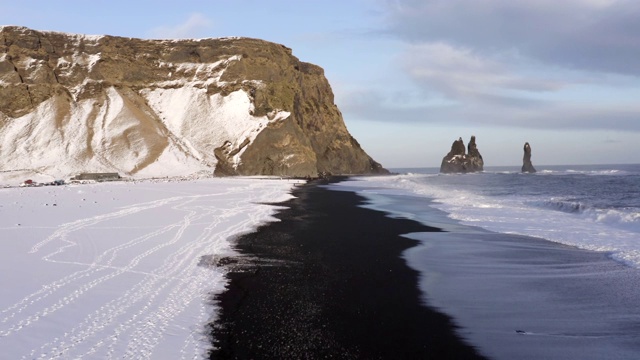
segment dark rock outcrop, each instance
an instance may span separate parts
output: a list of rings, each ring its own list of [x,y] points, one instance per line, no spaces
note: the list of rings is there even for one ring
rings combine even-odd
[[[472,136],[466,150],[462,137],[452,143],[451,151],[442,159],[440,171],[442,173],[459,173],[478,172],[483,171],[483,167],[484,163],[481,155],[477,148],[475,140],[475,136]]]
[[[231,38],[188,40],[148,40],[110,36],[93,36],[37,31],[17,26],[0,26],[0,142],[13,145],[0,148],[0,170],[32,169],[59,177],[80,171],[99,172],[115,172],[136,177],[183,175],[187,172],[214,172],[219,175],[249,175],[316,176],[320,174],[388,173],[366,153],[347,130],[322,67],[299,61],[286,46],[256,39]]]
[[[527,141],[524,145],[524,152],[523,161],[522,172],[530,173],[534,173],[537,171],[536,170],[532,164],[531,159],[531,149],[530,145]]]

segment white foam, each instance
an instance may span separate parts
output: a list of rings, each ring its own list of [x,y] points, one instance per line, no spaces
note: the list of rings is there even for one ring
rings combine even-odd
[[[585,175],[591,175],[595,176],[600,175],[621,176],[634,174],[636,173],[628,171],[615,169],[593,170],[570,169],[564,170],[552,170],[546,169],[538,172],[534,175],[574,175],[578,174]]]
[[[589,250],[611,252],[612,257],[636,267],[640,267],[640,214],[633,210],[615,209],[600,210],[596,209],[578,209],[574,211],[555,211],[545,206],[535,206],[540,203],[538,198],[526,196],[508,196],[504,197],[484,196],[460,189],[447,189],[425,184],[422,180],[426,177],[439,175],[398,175],[387,177],[366,177],[353,181],[340,183],[341,186],[357,189],[365,196],[369,193],[384,193],[384,188],[401,189],[406,192],[435,200],[433,206],[449,214],[450,218],[466,225],[475,226],[496,232],[532,236]],[[574,205],[565,204],[565,209]],[[429,225],[428,218],[423,220]]]

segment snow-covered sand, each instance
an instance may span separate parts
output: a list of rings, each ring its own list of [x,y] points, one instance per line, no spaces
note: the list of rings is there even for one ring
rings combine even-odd
[[[0,348],[5,359],[66,358],[192,359],[201,357],[210,346],[205,325],[217,316],[215,305],[210,303],[213,294],[223,291],[226,283],[224,269],[210,265],[210,260],[232,254],[231,240],[235,235],[251,231],[261,223],[271,220],[275,207],[259,203],[283,201],[291,197],[290,192],[296,181],[291,180],[248,178],[229,178],[186,181],[120,182],[49,187],[0,189]]]

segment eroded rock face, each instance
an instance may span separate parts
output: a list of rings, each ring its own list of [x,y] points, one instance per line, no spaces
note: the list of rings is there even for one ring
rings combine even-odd
[[[534,173],[537,171],[536,170],[532,164],[531,159],[531,149],[530,145],[527,141],[524,145],[524,152],[523,161],[522,172],[530,173]]]
[[[442,160],[440,171],[442,173],[463,173],[483,171],[483,160],[481,155],[477,148],[475,140],[475,136],[472,136],[466,150],[462,137],[453,142],[450,152]]]
[[[201,171],[225,175],[251,175],[316,176],[320,173],[343,174],[386,173],[385,169],[367,155],[346,129],[342,116],[334,102],[332,90],[320,67],[299,61],[285,46],[255,39],[235,38],[191,40],[147,40],[107,36],[89,36],[37,31],[21,27],[0,26],[0,164],[0,170],[34,169],[58,178],[77,172],[116,172],[130,176],[175,176]]]

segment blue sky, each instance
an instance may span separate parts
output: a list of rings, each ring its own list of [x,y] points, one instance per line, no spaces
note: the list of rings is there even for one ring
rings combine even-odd
[[[287,45],[299,59],[322,66],[336,96],[335,100],[351,133],[371,156],[388,168],[438,166],[454,140],[475,135],[486,165],[521,165],[523,142],[532,144],[534,165],[626,163],[639,163],[640,105],[640,2],[636,0],[446,0],[353,0],[295,1],[291,0],[129,1],[43,1],[21,2],[0,0],[0,25],[23,25],[38,30],[148,38],[189,38],[239,36],[259,38]]]

